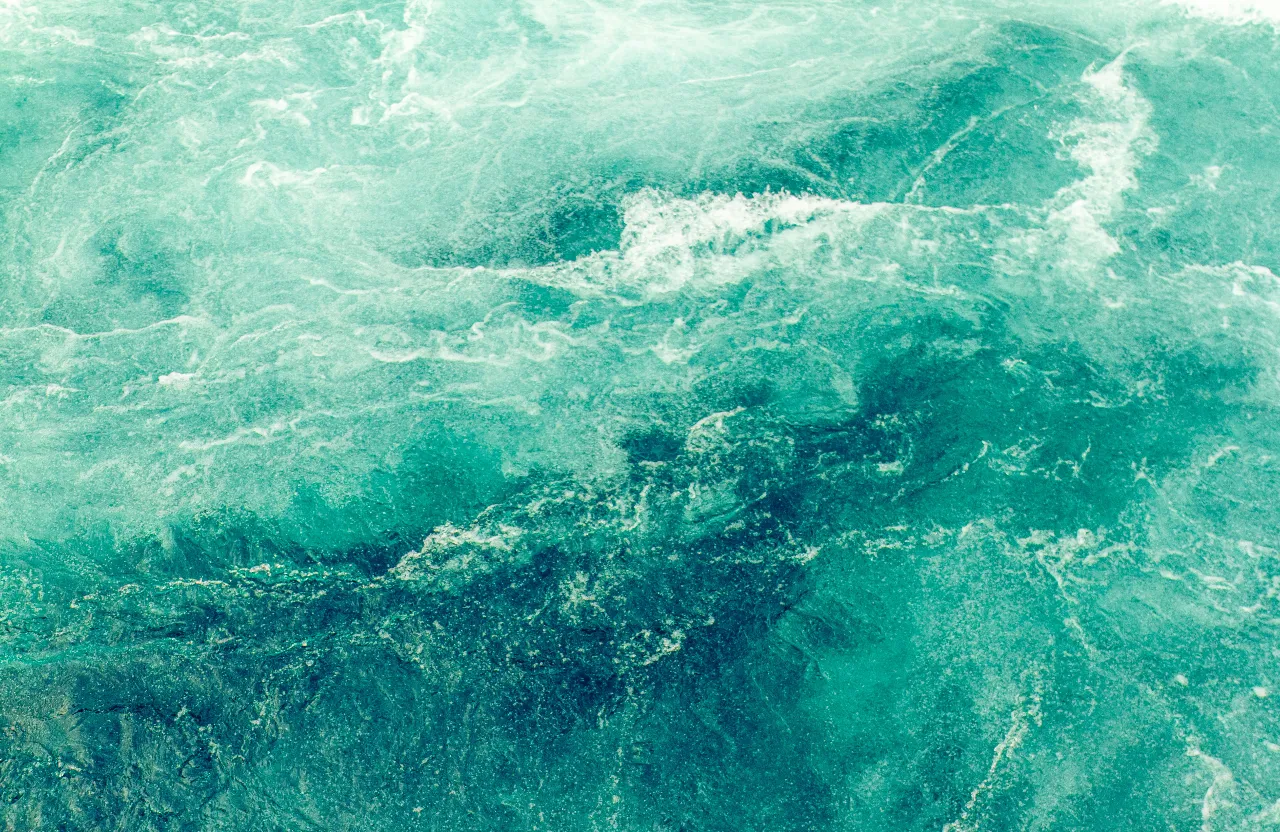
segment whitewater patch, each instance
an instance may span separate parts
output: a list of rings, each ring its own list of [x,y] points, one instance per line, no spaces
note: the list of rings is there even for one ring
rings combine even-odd
[[[1164,5],[1178,6],[1191,16],[1212,19],[1235,25],[1258,24],[1263,23],[1280,24],[1280,1],[1276,0],[1164,0]]]

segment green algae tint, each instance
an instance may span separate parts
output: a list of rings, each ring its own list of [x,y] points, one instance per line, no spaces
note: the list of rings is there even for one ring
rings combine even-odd
[[[3,830],[612,830],[666,832],[1184,830],[1260,832],[1280,826],[1280,16],[1272,2],[501,0],[134,2],[3,0],[0,12],[0,811]]]

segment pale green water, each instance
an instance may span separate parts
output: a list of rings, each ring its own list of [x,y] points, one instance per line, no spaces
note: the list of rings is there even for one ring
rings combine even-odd
[[[5,830],[762,830],[1262,830],[1280,827],[1280,96],[1280,8],[1268,3],[511,0],[172,2],[0,0],[0,815]]]

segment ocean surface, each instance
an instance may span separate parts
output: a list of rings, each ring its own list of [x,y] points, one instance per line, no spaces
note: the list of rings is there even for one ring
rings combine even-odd
[[[0,0],[0,830],[586,832],[1260,832],[1280,828],[1280,6],[1275,0],[388,0]]]

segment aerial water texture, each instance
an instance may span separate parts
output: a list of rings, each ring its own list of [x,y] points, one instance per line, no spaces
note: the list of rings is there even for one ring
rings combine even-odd
[[[354,0],[0,0],[0,828],[7,830],[347,830],[715,832],[987,832],[1027,830],[1258,832],[1280,828],[1280,14],[1273,2],[1045,0],[396,0],[367,6]]]

